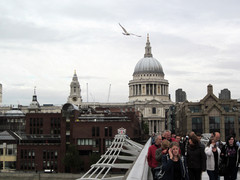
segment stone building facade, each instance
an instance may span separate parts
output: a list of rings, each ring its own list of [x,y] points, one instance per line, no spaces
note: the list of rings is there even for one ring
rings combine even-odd
[[[237,100],[229,99],[229,100],[217,98],[213,93],[213,89],[212,85],[208,85],[207,90],[207,95],[202,99],[198,102],[190,102],[186,101],[182,103],[177,103],[176,106],[176,132],[182,135],[186,135],[188,132],[192,131],[202,133],[211,133],[216,131],[221,133],[221,139],[225,141],[226,137],[231,134],[235,134],[237,139],[239,138],[240,130],[240,104]]]
[[[135,109],[141,112],[143,117],[143,121],[148,124],[149,130],[149,136],[153,133],[162,133],[165,129],[165,111],[174,103],[170,100],[169,91],[169,85],[168,80],[165,79],[163,69],[159,61],[153,57],[151,50],[150,42],[148,35],[145,50],[144,58],[140,59],[136,65],[134,71],[133,75],[133,79],[129,81],[129,103],[132,103]]]

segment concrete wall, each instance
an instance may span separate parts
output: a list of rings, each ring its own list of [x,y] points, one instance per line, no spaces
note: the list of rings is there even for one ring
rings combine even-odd
[[[1,172],[0,175],[0,180],[4,179],[5,180],[39,180],[75,180],[82,177],[83,174],[79,174],[61,173],[33,173],[15,172],[9,173]]]

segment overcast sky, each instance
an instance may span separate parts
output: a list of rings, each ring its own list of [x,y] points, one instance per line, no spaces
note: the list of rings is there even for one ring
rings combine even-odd
[[[188,101],[198,101],[206,95],[208,84],[212,84],[214,93],[217,97],[222,89],[227,88],[231,91],[232,99],[240,98],[240,85],[239,81],[240,67],[240,0],[234,0],[167,0],[89,0],[85,1],[75,0],[1,0],[0,6],[0,82],[3,87],[3,105],[18,104],[27,105],[31,102],[33,93],[36,85],[39,104],[65,104],[70,92],[70,85],[75,69],[81,86],[83,101],[87,102],[87,82],[88,84],[88,101],[107,102],[110,83],[111,85],[109,102],[128,102],[128,84],[132,77],[136,63],[144,56],[147,32],[149,33],[153,56],[161,63],[165,76],[169,83],[169,90],[172,100],[175,101],[175,90],[181,88],[186,92]],[[122,24],[128,31],[142,36],[141,38],[133,36],[124,36],[118,23]]]

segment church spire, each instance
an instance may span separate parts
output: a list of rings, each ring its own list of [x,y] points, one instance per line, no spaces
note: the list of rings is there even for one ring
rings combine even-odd
[[[147,34],[147,40],[146,44],[144,57],[146,58],[147,57],[153,57],[151,52],[151,48],[149,40],[149,34]]]

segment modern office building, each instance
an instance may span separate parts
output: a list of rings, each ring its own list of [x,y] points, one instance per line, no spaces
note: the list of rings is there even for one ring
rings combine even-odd
[[[186,92],[181,89],[177,89],[175,92],[175,101],[176,103],[181,102],[183,102],[187,100]]]
[[[231,98],[231,93],[228,89],[224,89],[220,91],[222,92],[220,93],[219,94],[219,99],[225,100],[223,99],[227,100],[230,100]]]

